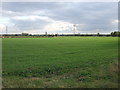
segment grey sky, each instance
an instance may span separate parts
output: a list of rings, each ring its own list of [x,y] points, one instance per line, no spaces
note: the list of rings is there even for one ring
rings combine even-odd
[[[4,2],[2,7],[3,9],[2,11],[3,15],[2,17],[0,16],[1,19],[0,24],[1,29],[4,34],[5,26],[6,24],[8,27],[8,32],[11,33],[19,33],[23,32],[34,33],[43,33],[47,31],[49,33],[73,33],[73,24],[77,24],[77,29],[76,33],[98,33],[96,32],[103,33],[109,33],[118,29],[118,3],[116,2],[103,2],[99,3],[91,2],[55,2],[11,2]]]

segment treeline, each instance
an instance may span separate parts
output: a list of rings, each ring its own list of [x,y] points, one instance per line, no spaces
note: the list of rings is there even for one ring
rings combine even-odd
[[[116,32],[111,32],[111,36],[120,36],[120,31],[114,31]]]
[[[51,37],[64,36],[114,36],[112,37],[120,36],[120,32],[118,31],[114,31],[116,32],[112,32],[109,34],[99,34],[101,33],[93,34],[79,34],[81,33],[77,34],[32,34],[34,35],[26,33],[18,34],[4,34],[0,36],[35,36],[33,37],[37,36],[37,37],[41,36],[46,37],[44,36]]]

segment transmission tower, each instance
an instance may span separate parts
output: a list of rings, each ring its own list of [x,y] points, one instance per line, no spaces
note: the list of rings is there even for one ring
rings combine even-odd
[[[8,34],[8,27],[6,25],[6,34]]]
[[[76,24],[73,24],[73,34],[77,33],[76,32]]]

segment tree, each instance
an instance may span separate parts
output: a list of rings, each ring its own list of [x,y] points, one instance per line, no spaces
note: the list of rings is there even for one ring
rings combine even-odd
[[[22,36],[28,36],[30,34],[26,33],[22,33]]]
[[[101,35],[99,34],[101,33],[97,33],[97,36]]]
[[[120,36],[120,32],[118,31],[113,31],[115,32],[111,32],[111,36]]]

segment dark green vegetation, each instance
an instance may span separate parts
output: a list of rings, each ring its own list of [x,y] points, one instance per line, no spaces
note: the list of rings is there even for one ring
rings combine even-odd
[[[88,87],[88,88],[92,87],[101,88],[108,88],[117,87],[118,83],[117,82],[118,77],[117,76],[118,70],[117,66],[118,64],[117,59],[118,61],[118,38],[116,37],[56,37],[52,38],[4,38],[3,41],[3,87],[11,87],[9,88],[16,87],[37,87],[61,87],[59,88],[68,87],[78,87],[83,88]]]

